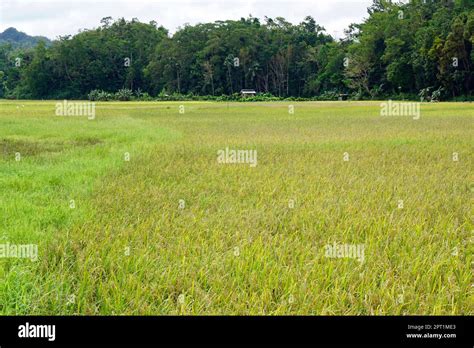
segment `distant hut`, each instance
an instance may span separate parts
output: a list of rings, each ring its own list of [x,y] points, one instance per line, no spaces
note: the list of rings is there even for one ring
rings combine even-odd
[[[240,92],[241,96],[244,97],[251,97],[256,96],[256,91],[252,89],[242,89]]]

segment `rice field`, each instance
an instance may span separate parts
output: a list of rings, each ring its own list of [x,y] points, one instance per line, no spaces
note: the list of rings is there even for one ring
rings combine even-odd
[[[55,101],[0,101],[0,252],[0,315],[306,315],[474,315],[473,258],[474,226],[472,221],[474,108],[470,103],[422,103],[419,120],[404,116],[381,116],[380,102],[284,102],[268,103],[116,102],[96,103],[96,118],[55,115]],[[12,257],[11,246],[36,245],[37,257]]]

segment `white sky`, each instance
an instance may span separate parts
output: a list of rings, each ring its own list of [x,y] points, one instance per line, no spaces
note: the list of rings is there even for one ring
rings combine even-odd
[[[30,35],[41,35],[53,39],[60,35],[75,34],[81,29],[90,29],[100,25],[100,20],[104,17],[110,16],[116,19],[122,17],[128,19],[137,18],[144,23],[153,20],[173,32],[180,26],[186,23],[193,24],[246,17],[251,14],[262,19],[266,16],[274,18],[280,16],[295,24],[299,23],[308,15],[313,16],[317,23],[325,27],[328,33],[340,37],[349,24],[360,21],[367,16],[367,7],[371,5],[372,0],[0,0],[0,33],[9,27],[13,27]]]

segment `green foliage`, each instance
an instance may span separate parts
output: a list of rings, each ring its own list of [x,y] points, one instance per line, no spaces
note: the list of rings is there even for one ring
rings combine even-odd
[[[106,101],[115,100],[116,98],[116,94],[114,94],[101,90],[95,89],[97,90],[92,90],[88,95],[88,99],[91,101]]]
[[[133,91],[129,89],[121,89],[115,93],[115,100],[122,101],[129,101],[132,99],[133,95]]]
[[[379,86],[379,92],[393,96],[401,93],[416,94],[420,91],[429,87],[437,89],[442,86],[447,96],[472,95],[474,88],[473,72],[474,68],[473,60],[469,58],[472,54],[473,48],[471,39],[474,32],[474,13],[471,6],[459,1],[455,4],[440,0],[436,0],[427,3],[420,1],[412,1],[406,4],[393,4],[388,1],[375,1],[369,18],[360,25],[356,38],[349,47],[349,52],[352,62],[346,72],[351,87],[358,90],[361,95],[375,97],[374,86]]]
[[[429,87],[436,89],[443,88],[443,98],[470,97],[474,89],[474,12],[471,3],[460,0],[450,4],[443,0],[423,1],[412,1],[407,4],[376,0],[369,10],[369,16],[363,23],[350,25],[344,38],[336,41],[311,17],[306,17],[300,24],[292,24],[280,17],[262,20],[253,17],[193,25],[186,25],[170,36],[167,30],[153,22],[148,24],[120,19],[113,21],[110,17],[104,18],[97,29],[83,31],[72,37],[62,37],[51,45],[39,44],[33,49],[16,49],[10,44],[0,45],[0,70],[5,74],[0,86],[0,96],[18,98],[85,98],[93,90],[109,91],[116,96],[101,95],[101,100],[149,100],[155,97],[159,100],[198,100],[200,95],[209,100],[239,100],[238,91],[253,88],[260,94],[246,101],[274,100],[264,94],[271,94],[273,98],[291,98],[322,99],[342,93],[351,94],[355,99],[412,96]],[[16,57],[23,57],[21,68],[15,67],[13,63]]]
[[[88,95],[88,99],[91,101],[97,101],[99,100],[99,96],[101,92],[100,90],[94,89],[96,90],[92,90]]]

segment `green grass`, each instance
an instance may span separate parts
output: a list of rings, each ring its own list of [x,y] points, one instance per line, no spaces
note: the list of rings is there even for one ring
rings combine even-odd
[[[405,117],[381,117],[379,102],[294,103],[296,114],[288,114],[288,103],[97,103],[97,118],[55,116],[54,102],[0,101],[0,243],[38,244],[39,260],[0,258],[0,314],[313,314],[317,315],[378,314],[474,314],[474,293],[472,271],[474,231],[472,220],[474,107],[467,103],[422,104],[420,120]],[[217,151],[224,148],[258,150],[258,167],[252,168],[246,164],[218,164]],[[332,243],[365,245],[365,260],[325,257],[325,246]],[[179,209],[179,200],[185,200],[185,209]],[[180,105],[185,104],[185,114],[179,114]],[[459,161],[453,161],[453,152],[459,153]],[[14,160],[17,152],[21,153],[21,161]],[[123,160],[126,152],[130,154],[130,161]],[[350,161],[342,160],[347,151]],[[403,209],[398,208],[399,200],[403,200]]]

